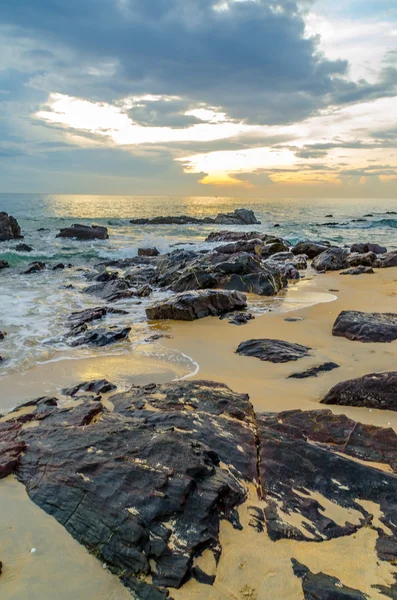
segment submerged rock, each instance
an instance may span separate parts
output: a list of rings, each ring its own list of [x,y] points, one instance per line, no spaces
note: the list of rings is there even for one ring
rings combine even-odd
[[[42,262],[38,261],[34,262],[31,262],[26,271],[23,272],[23,274],[30,274],[39,272],[44,270],[46,265]]]
[[[369,342],[391,342],[397,339],[397,314],[391,313],[368,313],[357,311],[342,311],[335,321],[332,332],[334,336],[344,337],[352,341]]]
[[[141,257],[141,256],[148,257],[155,257],[159,255],[160,255],[160,253],[157,248],[153,247],[154,248],[138,248],[138,256]]]
[[[299,360],[299,359],[310,355],[311,348],[302,345],[275,339],[254,339],[241,343],[238,347],[236,351],[239,354],[246,356],[255,357],[263,361],[275,363],[282,363]]]
[[[86,309],[73,313],[67,318],[71,328],[78,328],[85,324],[93,321],[102,319],[105,316],[109,314],[117,314],[124,315],[128,314],[127,311],[115,309],[107,306],[101,306],[103,307],[98,307]]]
[[[2,269],[9,268],[9,263],[5,260],[0,260],[0,270]]]
[[[10,215],[5,212],[0,212],[0,241],[6,241],[23,238],[20,227],[16,219]]]
[[[347,266],[347,255],[346,251],[340,248],[335,247],[331,247],[326,250],[314,258],[312,263],[312,267],[318,271],[331,271],[343,269]]]
[[[327,362],[317,366],[313,367],[301,372],[295,373],[290,375],[289,378],[299,379],[303,379],[313,377],[317,377],[319,374],[332,371],[333,370],[339,368],[339,365],[333,362]]]
[[[252,210],[244,209],[237,209],[232,213],[220,213],[214,218],[208,217],[202,218],[198,218],[185,215],[177,216],[169,216],[149,218],[143,218],[133,219],[129,222],[133,224],[143,225],[147,224],[152,225],[167,225],[174,224],[178,225],[193,224],[213,224],[240,225],[261,224],[256,218]]]
[[[368,600],[368,596],[358,590],[343,585],[339,579],[323,573],[314,574],[305,566],[301,564],[296,560],[292,559],[293,570],[295,575],[302,580],[302,588],[305,600]]]
[[[340,273],[342,275],[353,275],[370,274],[374,274],[374,271],[372,267],[366,266],[358,266],[349,269]]]
[[[217,316],[238,309],[245,308],[247,305],[246,296],[240,292],[219,290],[204,290],[200,291],[188,292],[176,295],[164,301],[161,301],[146,309],[146,314],[149,320],[163,320],[168,319],[189,321],[202,318],[209,316]]]
[[[20,244],[19,244],[13,249],[18,252],[30,252],[34,249],[32,247],[24,243]]]
[[[132,327],[127,327],[122,329],[110,328],[99,328],[91,330],[88,330],[79,337],[69,342],[72,347],[86,345],[90,345],[100,347],[116,343],[116,342],[127,339]]]
[[[4,339],[6,337],[7,333],[3,331],[0,331],[0,341]]]
[[[354,379],[342,382],[333,387],[323,399],[321,404],[337,405],[354,406],[397,411],[397,372],[387,372],[370,374]]]
[[[107,227],[98,226],[94,225],[90,226],[78,224],[73,224],[72,226],[67,228],[61,229],[59,233],[56,237],[71,238],[82,240],[88,240],[99,239],[104,240],[109,238],[108,231]]]

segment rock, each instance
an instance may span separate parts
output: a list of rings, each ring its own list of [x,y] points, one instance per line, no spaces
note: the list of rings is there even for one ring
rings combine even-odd
[[[387,248],[386,248],[375,243],[356,243],[351,246],[350,251],[353,253],[365,253],[372,252],[376,254],[383,254],[387,252]]]
[[[374,271],[372,267],[364,266],[359,266],[352,268],[340,273],[342,275],[353,275],[370,274],[374,274]]]
[[[83,292],[89,294],[94,295],[107,301],[113,302],[123,298],[127,298],[136,295],[136,290],[131,289],[131,282],[125,278],[121,278],[117,277],[109,277],[107,281],[101,281],[90,286],[84,289]]]
[[[232,213],[220,213],[214,218],[208,217],[202,218],[198,218],[184,215],[180,216],[175,216],[155,217],[151,219],[145,218],[132,219],[130,222],[133,224],[143,225],[147,224],[152,225],[167,225],[174,224],[178,225],[193,224],[225,224],[240,225],[261,224],[256,218],[252,210],[244,209],[237,209]]]
[[[3,331],[0,331],[0,340],[4,340],[5,336],[6,338],[7,333]]]
[[[392,251],[382,255],[379,255],[377,259],[374,263],[373,266],[379,268],[388,268],[397,266],[397,251]]]
[[[34,249],[32,247],[24,243],[20,244],[19,244],[13,249],[18,252],[30,252]]]
[[[151,320],[163,320],[168,319],[189,321],[202,318],[209,316],[216,316],[238,309],[245,308],[247,304],[245,295],[235,291],[211,290],[198,291],[182,293],[160,302],[146,309],[147,318]]]
[[[78,393],[83,392],[85,393],[92,392],[95,394],[104,394],[114,390],[118,387],[105,379],[101,380],[95,380],[81,383],[73,387],[63,389],[62,392],[64,395],[72,397],[76,396]]]
[[[128,314],[127,311],[120,310],[104,306],[103,307],[99,307],[87,309],[73,313],[67,318],[71,328],[78,328],[85,324],[89,323],[93,321],[101,319],[108,314],[117,314],[124,315]]]
[[[325,242],[305,241],[301,241],[291,248],[291,251],[296,255],[305,254],[309,259],[313,259],[329,248],[330,244]]]
[[[284,319],[285,322],[300,322],[304,320],[302,317],[289,317]]]
[[[339,367],[339,365],[333,362],[327,362],[318,366],[310,368],[302,372],[294,373],[287,378],[302,379],[313,377],[317,377],[321,373],[329,372]]]
[[[325,218],[334,218],[332,214],[327,214],[329,215],[325,215]]]
[[[302,587],[305,600],[368,600],[368,596],[360,591],[343,585],[337,578],[330,576],[321,572],[317,574],[311,573],[309,569],[294,559],[292,559],[293,570],[295,575],[302,580]]]
[[[332,332],[334,336],[344,337],[352,341],[369,342],[391,342],[397,339],[397,314],[391,313],[368,313],[356,311],[342,311],[335,321]]]
[[[2,269],[9,268],[9,263],[5,260],[0,260],[0,270]]]
[[[94,225],[90,226],[78,224],[73,224],[72,226],[67,228],[61,229],[59,234],[56,237],[72,238],[80,240],[92,240],[97,239],[104,240],[109,238],[108,229],[104,227]]]
[[[214,251],[218,253],[225,254],[233,254],[242,252],[256,254],[260,255],[263,247],[263,242],[259,239],[254,239],[250,240],[240,240],[227,244],[217,247]]]
[[[139,248],[138,251],[138,256],[153,257],[160,255],[160,253],[157,248],[153,247],[154,248]]]
[[[347,263],[349,267],[362,266],[372,266],[377,259],[377,255],[373,252],[366,253],[353,253],[346,257]]]
[[[0,212],[0,241],[6,241],[10,240],[23,238],[20,227],[16,219],[10,215],[5,212]]]
[[[397,372],[386,372],[366,375],[362,377],[342,382],[333,387],[321,402],[322,404],[333,405],[356,406],[362,407],[397,411]]]
[[[268,257],[280,253],[289,252],[290,248],[289,244],[283,240],[277,241],[265,244],[261,249],[261,255],[264,257]]]
[[[236,352],[241,355],[255,357],[263,361],[275,363],[283,363],[291,361],[295,361],[301,358],[309,356],[309,352],[311,348],[302,345],[275,339],[255,339],[240,343]]]
[[[128,335],[131,330],[131,327],[127,327],[122,329],[111,329],[99,328],[85,332],[83,335],[69,343],[73,347],[85,345],[89,345],[99,347],[106,346],[128,338]]]
[[[255,319],[255,316],[248,312],[241,312],[243,313],[238,313],[233,315],[229,317],[228,322],[231,324],[240,325],[244,325],[248,323],[251,320]]]
[[[312,263],[312,267],[318,271],[328,271],[339,270],[345,268],[347,264],[346,257],[346,251],[340,248],[335,247],[331,247],[320,254],[314,259]]]
[[[241,242],[260,239],[263,242],[276,240],[277,238],[273,236],[256,231],[245,232],[241,231],[219,231],[217,232],[211,232],[208,236],[205,241],[210,243],[215,242],[235,242],[239,241]]]
[[[76,407],[54,410],[36,422],[38,427],[22,430],[18,422],[0,424],[0,443],[8,436],[22,447],[14,451],[18,467],[18,478],[25,486],[32,501],[62,524],[73,537],[83,544],[129,588],[137,600],[165,600],[168,594],[163,587],[179,587],[193,575],[194,559],[207,550],[221,555],[222,549],[219,543],[219,527],[221,519],[229,518],[246,497],[245,481],[256,482],[257,460],[253,410],[247,395],[234,393],[223,384],[195,381],[137,387],[111,397],[115,412],[110,413],[100,404],[85,403]],[[3,433],[4,425],[15,428],[11,433]],[[0,466],[5,457],[0,453]]]
[[[30,263],[26,271],[23,272],[23,274],[30,274],[39,272],[44,270],[45,268],[45,263],[38,261]]]

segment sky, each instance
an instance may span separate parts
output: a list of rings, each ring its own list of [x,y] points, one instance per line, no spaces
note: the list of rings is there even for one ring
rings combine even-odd
[[[296,197],[397,198],[397,0],[111,0],[0,0],[0,192],[36,193]]]

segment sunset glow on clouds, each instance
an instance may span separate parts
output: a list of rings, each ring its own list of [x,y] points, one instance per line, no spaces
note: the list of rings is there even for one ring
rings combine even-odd
[[[218,2],[210,0],[171,0],[166,4],[157,0],[145,5],[137,0],[103,0],[103,20],[91,0],[82,9],[77,1],[41,2],[32,13],[31,2],[17,10],[12,0],[2,0],[0,83],[0,148],[2,177],[10,189],[17,189],[23,180],[28,188],[53,189],[53,181],[67,192],[78,165],[80,177],[85,175],[88,188],[98,192],[96,173],[120,190],[146,192],[180,193],[245,191],[256,194],[317,193],[319,185],[338,194],[357,195],[365,189],[380,196],[393,194],[397,180],[397,9],[394,1],[364,2],[289,1],[249,0]],[[72,19],[54,21],[52,12],[57,8]]]

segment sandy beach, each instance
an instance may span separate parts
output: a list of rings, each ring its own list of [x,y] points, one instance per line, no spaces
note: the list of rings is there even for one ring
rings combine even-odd
[[[341,381],[373,372],[393,370],[397,357],[397,344],[363,344],[332,336],[332,325],[342,309],[390,312],[395,308],[397,275],[394,269],[385,269],[374,274],[357,278],[334,274],[312,275],[285,290],[278,299],[254,300],[273,309],[242,326],[236,326],[218,318],[209,318],[194,322],[166,322],[152,327],[171,336],[155,343],[159,346],[158,360],[145,356],[144,346],[132,355],[106,357],[77,361],[61,356],[59,360],[32,368],[22,377],[13,375],[3,378],[3,397],[10,408],[18,401],[40,395],[57,394],[63,386],[104,376],[124,390],[133,384],[159,383],[186,377],[187,366],[197,362],[200,371],[187,377],[226,383],[235,392],[248,393],[256,412],[277,412],[293,409],[311,410],[321,408],[319,402],[331,387]],[[247,501],[238,509],[243,531],[236,530],[226,521],[221,522],[220,537],[222,556],[217,567],[209,551],[198,560],[216,579],[211,589],[192,580],[179,591],[173,589],[172,596],[177,600],[264,600],[303,599],[302,586],[290,569],[291,557],[296,558],[316,573],[322,571],[343,581],[345,585],[359,589],[375,600],[385,597],[373,589],[374,582],[393,584],[393,570],[389,563],[379,562],[375,550],[376,534],[373,529],[361,529],[357,534],[319,544],[282,539],[275,544],[264,533],[260,536],[248,524],[251,506],[264,507],[267,503],[258,500],[255,488],[247,487]],[[111,575],[51,517],[46,515],[30,501],[22,485],[11,476],[0,483],[0,511],[2,515],[0,553],[3,564],[2,587],[9,600],[51,599],[54,584],[63,591],[59,598],[77,597],[81,600],[96,598],[119,599],[130,597],[128,591]],[[238,344],[246,339],[263,337],[276,338],[311,346],[311,356],[294,363],[272,364],[235,354]],[[397,413],[363,408],[331,407],[333,411],[368,424],[397,429]],[[326,361],[335,361],[341,367],[311,379],[288,379],[289,375]],[[322,497],[317,497],[327,514],[340,524],[357,519],[353,511],[344,509]],[[188,356],[194,362],[176,366],[175,356]],[[43,574],[50,569],[58,574],[49,582]],[[374,504],[370,509],[380,517],[379,509]],[[377,469],[385,469],[385,465],[372,465]],[[61,562],[62,570],[54,567]],[[33,546],[38,550],[30,555]]]

